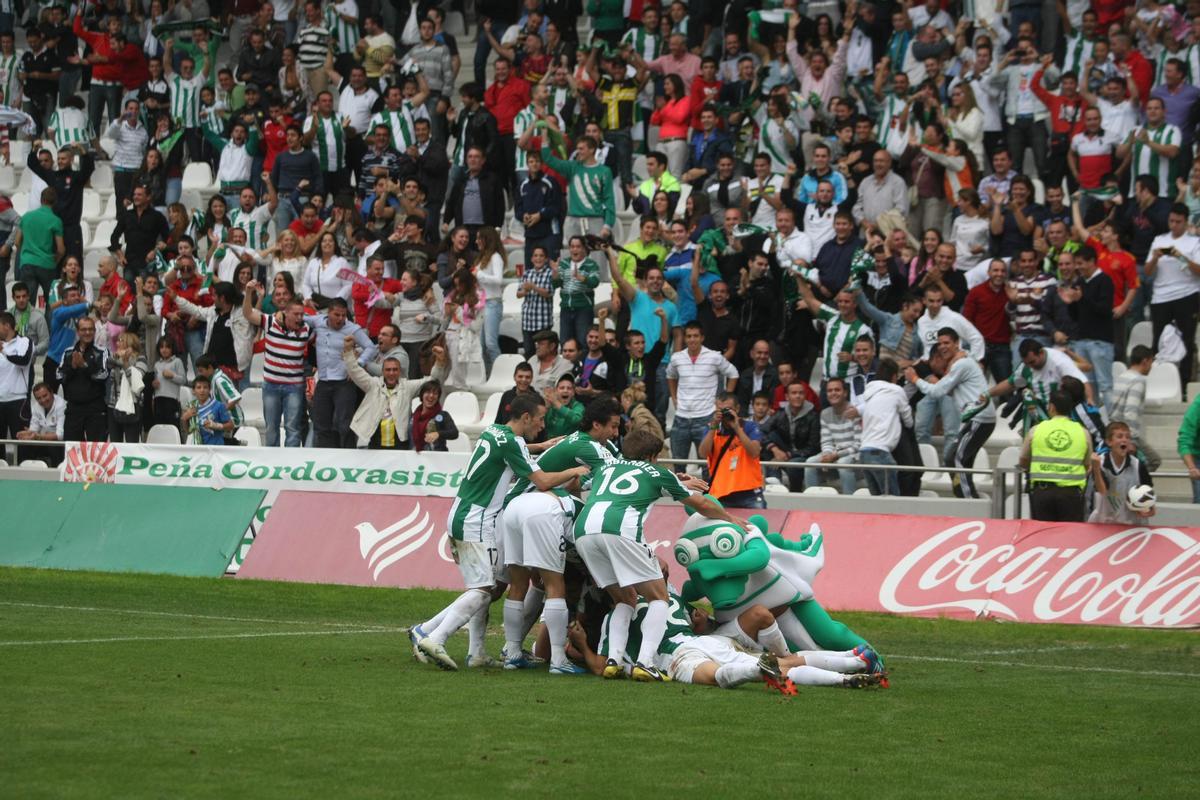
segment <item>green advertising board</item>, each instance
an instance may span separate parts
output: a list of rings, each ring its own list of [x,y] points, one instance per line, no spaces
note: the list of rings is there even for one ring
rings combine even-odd
[[[11,481],[0,484],[0,507],[5,508],[5,525],[0,537],[0,564],[43,568],[160,573],[190,576],[221,576],[234,555],[265,494],[263,490],[193,488],[141,485],[48,483]]]

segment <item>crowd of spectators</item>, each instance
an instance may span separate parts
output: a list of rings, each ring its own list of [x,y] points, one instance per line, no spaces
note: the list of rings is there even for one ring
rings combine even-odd
[[[0,418],[9,437],[139,441],[154,424],[176,425],[190,443],[233,442],[244,421],[239,398],[260,383],[267,445],[439,449],[459,433],[439,404],[448,391],[476,389],[503,352],[524,354],[496,421],[518,393],[538,392],[550,406],[549,435],[572,430],[587,403],[603,392],[620,397],[630,427],[666,431],[672,456],[705,458],[715,493],[736,505],[760,505],[769,485],[799,490],[828,481],[844,492],[915,494],[920,477],[853,466],[921,463],[919,449],[941,434],[943,464],[969,468],[1003,412],[1044,419],[1053,391],[1073,391],[1081,417],[1126,422],[1151,470],[1162,462],[1139,425],[1148,374],[1156,362],[1175,365],[1184,391],[1194,375],[1200,290],[1200,168],[1192,164],[1200,104],[1200,2],[829,2],[475,0],[472,42],[445,29],[456,4],[230,0],[93,0],[72,4],[29,3],[20,18],[0,13],[0,98],[7,109],[5,151],[28,139],[29,197],[2,196]],[[115,216],[103,242],[90,235],[83,200],[101,172],[111,177]],[[1195,398],[1177,444],[1200,501]],[[1128,347],[1135,323],[1150,321],[1150,342]],[[971,480],[954,480],[957,496],[977,496]],[[202,193],[184,175],[210,176]]]

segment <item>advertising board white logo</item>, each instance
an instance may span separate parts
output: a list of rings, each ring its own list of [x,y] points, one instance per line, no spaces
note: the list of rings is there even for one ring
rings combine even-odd
[[[66,451],[62,472],[62,479],[66,482],[90,484],[91,483],[114,483],[117,469],[118,451],[113,444],[105,442],[80,442]]]
[[[360,553],[372,572],[372,580],[376,582],[383,571],[406,556],[420,549],[431,537],[436,526],[429,512],[422,509],[420,503],[415,503],[411,514],[381,530],[376,529],[370,522],[362,522],[355,526],[359,536]]]

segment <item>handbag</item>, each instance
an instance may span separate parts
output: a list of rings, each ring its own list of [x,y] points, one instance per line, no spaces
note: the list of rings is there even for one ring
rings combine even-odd
[[[919,169],[913,183],[909,188],[909,203],[910,209],[915,209],[918,205],[920,201],[919,190],[918,186],[921,178],[930,161],[929,157],[926,154],[926,160]]]

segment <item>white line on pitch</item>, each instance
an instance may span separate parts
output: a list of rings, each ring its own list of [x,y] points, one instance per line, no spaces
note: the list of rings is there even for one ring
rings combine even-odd
[[[351,629],[308,631],[258,632],[222,634],[170,636],[133,636],[85,639],[34,640],[24,641],[0,641],[0,647],[54,645],[92,644],[115,642],[144,642],[265,638],[270,637],[322,636],[353,634],[373,634],[392,633],[390,629],[367,628],[365,629]]]
[[[1033,648],[1003,649],[999,650],[972,651],[968,654],[972,656],[995,655],[1007,655],[1030,654],[1070,651],[1093,651],[1124,650],[1129,649],[1124,645],[1088,645],[1084,644],[1070,645],[1065,644],[1056,646]]]
[[[1116,668],[1042,664],[1022,662],[1002,661],[926,656],[889,654],[886,658],[891,659],[990,666],[1020,667],[1056,671],[1067,671],[1169,677],[1200,678],[1200,673],[1124,669]]]
[[[153,616],[222,621],[329,626],[336,627],[370,627],[374,629],[398,631],[403,629],[384,626],[367,626],[351,622],[337,622],[251,618],[195,614],[189,613],[101,607],[86,607],[6,601],[0,601],[0,605],[7,606],[76,611]]]

